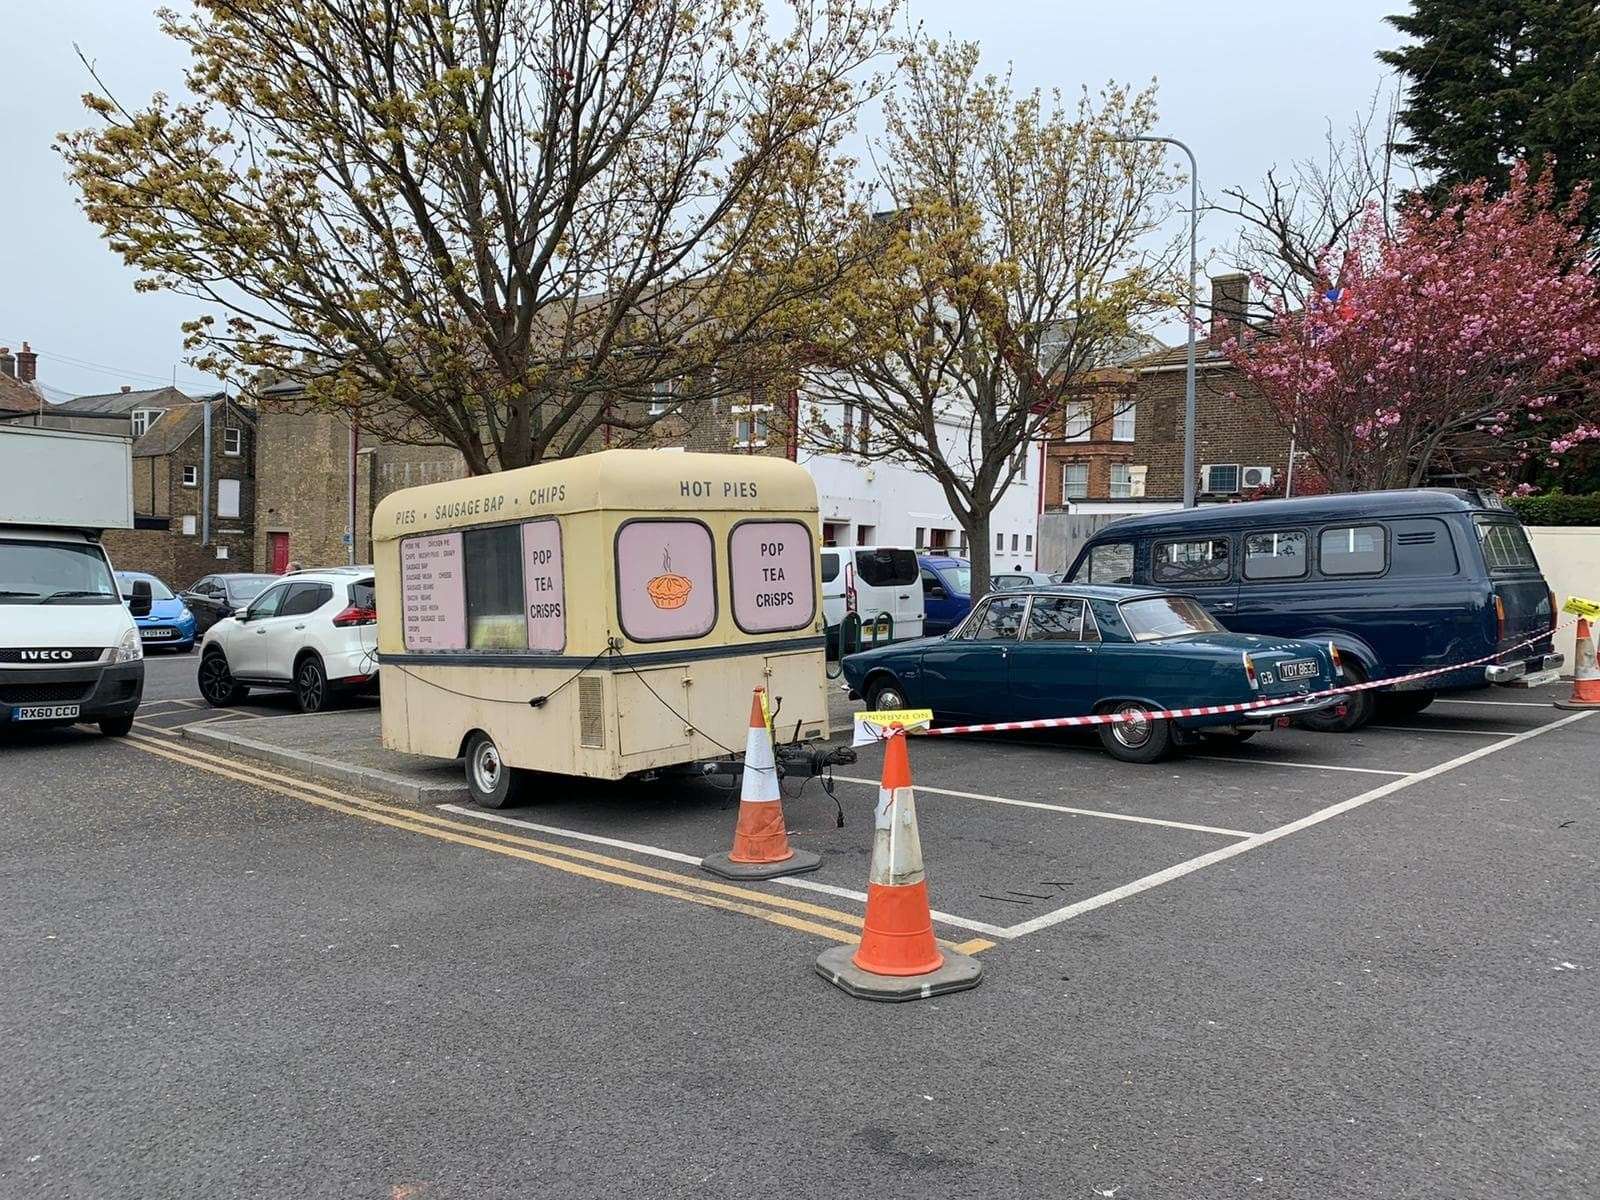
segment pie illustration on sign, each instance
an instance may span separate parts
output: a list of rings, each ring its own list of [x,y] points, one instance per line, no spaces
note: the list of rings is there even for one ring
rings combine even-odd
[[[670,550],[663,549],[663,573],[650,579],[646,585],[647,593],[656,608],[666,610],[678,609],[684,606],[693,588],[693,583],[689,578],[672,572]]]

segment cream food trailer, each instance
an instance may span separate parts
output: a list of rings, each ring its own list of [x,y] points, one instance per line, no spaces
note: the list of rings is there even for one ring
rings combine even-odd
[[[610,779],[743,753],[753,687],[766,687],[785,739],[828,737],[822,615],[819,604],[817,491],[807,471],[787,459],[620,448],[500,473],[402,490],[379,503],[372,522],[378,599],[382,739],[387,749],[442,758],[464,757],[469,788],[478,803],[499,808],[526,790],[528,770]]]

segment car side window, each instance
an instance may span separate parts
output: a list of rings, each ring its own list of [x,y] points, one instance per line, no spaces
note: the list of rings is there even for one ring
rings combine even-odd
[[[823,553],[820,557],[820,573],[821,579],[824,583],[831,582],[838,577],[840,566],[839,555],[835,553]]]
[[[1029,615],[1025,641],[1061,641],[1076,642],[1084,640],[1084,601],[1074,597],[1036,596]]]
[[[939,578],[931,569],[924,567],[921,570],[921,581],[923,589],[925,595],[935,595],[942,597],[947,595]]]
[[[1322,574],[1330,576],[1381,574],[1386,565],[1385,531],[1382,525],[1364,525],[1323,529],[1319,539],[1319,564]]]
[[[277,615],[280,607],[291,585],[282,584],[266,589],[248,608],[247,613],[249,619],[254,620]]]
[[[325,604],[332,597],[332,589],[330,585],[310,582],[301,582],[290,586],[287,596],[283,601],[277,615],[286,617],[304,615],[314,612]]]
[[[1152,580],[1159,583],[1188,583],[1224,581],[1230,578],[1229,541],[1226,537],[1157,543],[1153,550]]]
[[[1027,605],[1027,597],[1005,597],[991,600],[979,617],[963,631],[963,637],[978,641],[1016,641],[1020,633],[1023,618]]]
[[[1093,546],[1085,563],[1087,570],[1087,582],[1118,584],[1133,582],[1134,570],[1134,547],[1132,543],[1109,543]],[[1074,577],[1075,581],[1081,580],[1085,572],[1081,569]]]
[[[1243,577],[1250,580],[1292,579],[1305,577],[1309,568],[1307,534],[1299,531],[1276,531],[1246,536],[1244,546]]]

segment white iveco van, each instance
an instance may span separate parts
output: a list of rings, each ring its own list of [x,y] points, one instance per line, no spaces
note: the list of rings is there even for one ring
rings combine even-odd
[[[100,537],[105,528],[132,528],[130,439],[0,424],[0,734],[43,724],[93,722],[110,737],[128,733],[143,694],[144,662],[134,616],[151,604],[149,584],[136,584],[130,604],[124,604]]]

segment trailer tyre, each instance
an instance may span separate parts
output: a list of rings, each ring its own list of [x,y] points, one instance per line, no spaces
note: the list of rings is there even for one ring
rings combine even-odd
[[[492,738],[479,730],[469,737],[465,753],[465,773],[471,798],[477,806],[498,810],[521,802],[525,786],[525,773],[504,763]]]

